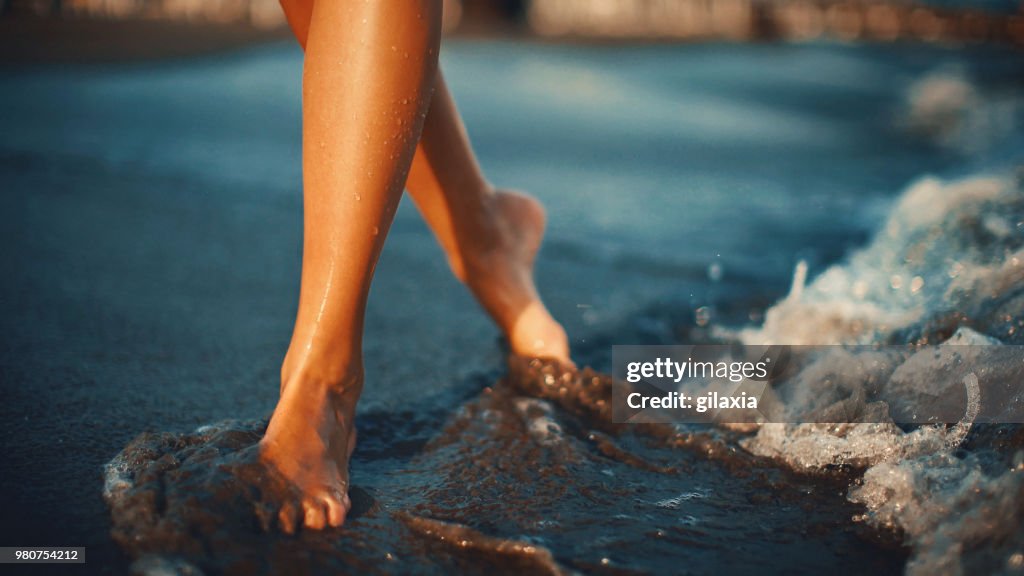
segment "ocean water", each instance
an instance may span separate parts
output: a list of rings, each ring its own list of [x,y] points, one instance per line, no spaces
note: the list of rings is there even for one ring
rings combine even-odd
[[[287,537],[260,529],[260,503],[270,481],[251,466],[252,447],[274,402],[277,368],[294,311],[299,245],[299,53],[286,44],[197,61],[144,66],[22,71],[0,76],[0,107],[10,128],[0,139],[0,167],[11,187],[1,202],[16,223],[4,232],[6,265],[17,272],[0,301],[9,330],[2,363],[9,400],[0,410],[15,472],[3,478],[5,513],[19,516],[23,538],[86,542],[99,558],[144,572],[357,572],[726,573],[750,572],[1009,573],[1022,569],[1021,432],[1007,427],[916,428],[864,424],[841,435],[818,425],[766,425],[758,429],[611,425],[607,405],[611,345],[736,340],[754,343],[1020,342],[1024,198],[1017,169],[1023,153],[1021,55],[988,48],[832,45],[587,47],[452,42],[442,55],[445,70],[486,170],[495,182],[532,191],[547,204],[551,225],[538,269],[542,293],[572,336],[575,359],[594,369],[575,376],[515,360],[508,369],[493,329],[455,285],[412,206],[402,205],[382,259],[367,322],[367,391],[359,413],[360,444],[352,460],[356,516],[341,531]],[[74,521],[58,525],[22,513],[31,505],[52,518],[67,506]],[[65,459],[33,449],[57,438],[67,449]]]
[[[964,378],[968,400],[964,417],[954,425],[899,427],[892,422],[899,417],[899,401],[876,402],[887,416],[878,421],[866,416],[872,394],[854,394],[865,417],[846,427],[823,424],[767,424],[740,444],[753,454],[772,457],[798,470],[823,471],[835,466],[854,465],[864,473],[851,487],[847,498],[867,508],[856,520],[901,533],[912,551],[907,574],[964,573],[1013,573],[1022,570],[1021,500],[1024,469],[1021,429],[1015,417],[977,425],[978,402],[1004,385],[1014,390],[1004,408],[1013,411],[1022,406],[1019,354],[1000,357],[997,349],[979,348],[976,355],[964,346],[995,347],[1021,343],[1021,307],[1024,302],[1024,190],[1019,172],[999,177],[973,177],[949,183],[926,178],[912,185],[899,199],[874,241],[802,288],[797,282],[790,296],[768,311],[763,325],[740,332],[746,342],[883,343],[937,343],[958,355],[975,355],[970,365],[989,380],[979,388],[978,376]],[[941,380],[950,370],[950,356],[925,348],[883,379],[905,390],[949,394]],[[838,377],[820,381],[819,396],[831,394],[827,388],[863,391],[872,385],[858,372],[831,371]]]

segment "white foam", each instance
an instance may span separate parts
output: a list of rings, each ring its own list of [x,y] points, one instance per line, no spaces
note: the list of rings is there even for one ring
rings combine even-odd
[[[798,266],[790,295],[767,311],[763,325],[730,334],[749,344],[863,344],[934,338],[928,323],[958,323],[966,318],[975,329],[961,325],[943,346],[1000,345],[999,336],[1013,335],[1024,306],[1024,208],[1024,193],[1014,177],[976,177],[948,183],[931,177],[918,180],[903,194],[871,243],[804,286],[805,267]],[[788,397],[786,402],[843,409],[861,418],[851,424],[765,424],[741,445],[749,451],[804,471],[816,471],[840,464],[866,468],[862,484],[851,489],[848,497],[868,510],[858,520],[902,532],[913,551],[907,570],[910,574],[1019,571],[1024,565],[1024,464],[1024,455],[963,454],[961,447],[978,413],[982,392],[977,375],[970,372],[954,383],[966,387],[966,409],[956,426],[922,426],[908,432],[893,424],[888,403],[872,400],[864,370],[843,370],[843,351],[837,351],[803,368],[796,378],[814,382],[825,366],[837,377],[801,396]],[[937,384],[893,368],[876,376],[925,393]],[[905,363],[928,367],[947,360],[942,353],[914,354]],[[993,315],[992,306],[1003,306]]]
[[[104,479],[103,498],[109,501],[118,497],[127,489],[131,487],[132,483],[130,468],[129,464],[125,459],[121,453],[104,466]]]
[[[906,109],[903,124],[909,130],[950,151],[969,155],[992,150],[1008,137],[1014,137],[1013,133],[1019,126],[1022,109],[1022,103],[1018,94],[1011,91],[980,90],[962,70],[946,68],[932,72],[910,86],[906,96]]]
[[[1010,287],[1017,279],[1024,279],[1024,253],[990,254],[971,242],[978,226],[984,227],[985,216],[997,216],[1009,224],[1012,219],[996,210],[998,206],[1019,197],[1020,191],[1013,178],[979,177],[948,183],[927,176],[910,185],[871,244],[851,256],[848,262],[830,267],[809,285],[803,286],[806,269],[798,264],[790,295],[767,311],[763,326],[741,330],[738,338],[749,344],[862,344],[877,342],[888,334],[922,321],[928,315],[954,306],[978,292],[980,285]],[[1022,230],[1020,222],[1013,221],[1013,241],[1020,242]],[[981,294],[989,299],[996,295],[984,289]]]

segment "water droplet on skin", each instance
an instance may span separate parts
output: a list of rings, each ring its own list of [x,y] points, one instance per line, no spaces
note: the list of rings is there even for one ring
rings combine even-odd
[[[375,236],[379,235],[379,227],[375,226],[374,226],[372,230],[373,235]]]
[[[356,201],[361,201],[361,196],[359,193],[355,193],[353,196]]]

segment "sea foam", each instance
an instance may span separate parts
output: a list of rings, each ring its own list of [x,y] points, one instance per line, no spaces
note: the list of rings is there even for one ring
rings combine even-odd
[[[981,389],[974,373],[952,374],[947,352],[968,350],[980,356],[967,363],[999,378],[1020,380],[1021,366],[1008,364],[1016,355],[998,354],[999,346],[1024,343],[1024,200],[1019,173],[946,182],[933,178],[920,179],[903,194],[871,243],[804,286],[802,265],[789,296],[766,312],[764,325],[730,334],[749,344],[937,344],[897,365],[879,361],[880,373],[867,378],[865,370],[844,371],[835,367],[852,361],[840,347],[816,366],[829,365],[837,378],[821,385],[820,395],[832,394],[838,388],[856,391],[845,397],[859,403],[855,412],[871,416],[849,424],[765,424],[741,445],[753,454],[770,457],[804,472],[823,472],[838,466],[865,471],[848,493],[849,500],[865,505],[866,512],[855,519],[902,535],[912,551],[907,574],[1018,573],[1024,568],[1024,443],[1020,425],[974,424]],[[953,390],[965,397],[966,408],[956,425],[898,426],[891,419],[923,395]],[[1008,401],[1018,409],[1023,399],[1019,394]],[[809,381],[816,364],[803,368]],[[884,388],[890,395],[878,398],[876,391]],[[872,378],[886,383],[885,387],[870,383]]]

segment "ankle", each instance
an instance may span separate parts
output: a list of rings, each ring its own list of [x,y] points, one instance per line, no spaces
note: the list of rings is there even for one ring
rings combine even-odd
[[[364,373],[362,361],[354,361],[339,363],[333,362],[329,365],[309,361],[289,362],[290,354],[286,358],[281,371],[281,390],[283,395],[284,390],[292,386],[297,386],[302,390],[312,392],[319,391],[326,394],[341,394],[347,396],[354,394],[357,398],[361,393],[364,380]]]
[[[505,211],[505,203],[502,197],[511,193],[491,187],[489,191],[472,209],[471,213],[457,220],[459,227],[457,232],[459,256],[468,268],[485,268],[490,265],[490,260],[493,255],[504,250],[512,240],[510,227],[515,224],[508,221],[508,215]]]

